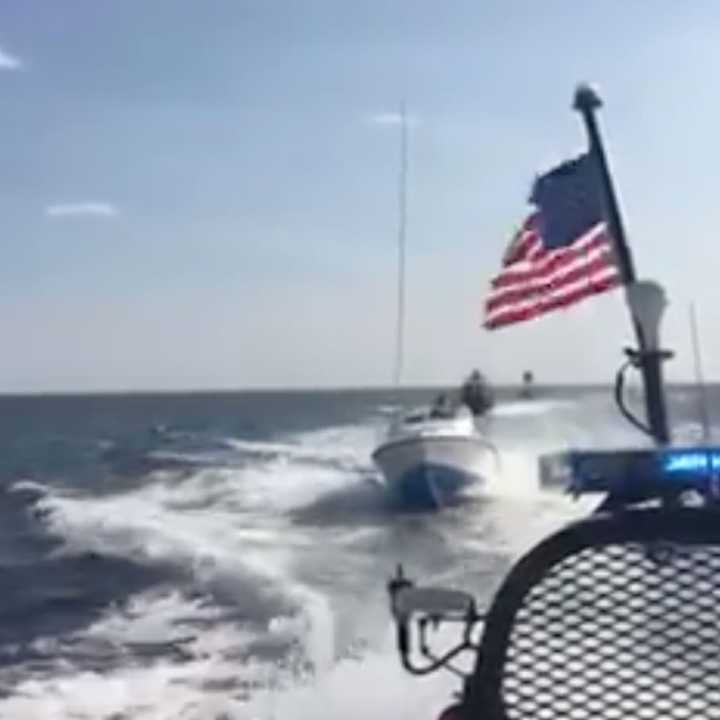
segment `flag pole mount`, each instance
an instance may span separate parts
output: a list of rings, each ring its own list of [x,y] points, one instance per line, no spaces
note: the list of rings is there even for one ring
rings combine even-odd
[[[627,241],[621,216],[598,125],[596,114],[602,103],[600,96],[592,86],[582,84],[576,89],[573,106],[580,114],[583,120],[589,141],[589,152],[594,158],[600,177],[605,205],[608,228],[613,240],[619,268],[626,290],[626,297],[639,349],[627,351],[631,360],[642,372],[645,395],[645,403],[648,431],[658,445],[667,445],[670,440],[662,372],[662,361],[673,356],[660,348],[659,331],[661,318],[666,304],[665,293],[660,285],[652,281],[638,281],[630,247]]]

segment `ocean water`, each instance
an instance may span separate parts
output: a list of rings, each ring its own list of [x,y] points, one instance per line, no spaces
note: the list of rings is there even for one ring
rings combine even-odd
[[[643,442],[614,409],[608,389],[544,389],[534,401],[520,401],[506,392],[487,425],[499,456],[487,466],[487,483],[438,513],[418,513],[388,506],[369,458],[394,406],[428,401],[433,391],[373,392],[272,393],[0,398],[0,719],[5,720],[91,719],[120,720],[404,720],[432,719],[449,701],[458,681],[442,672],[420,680],[404,673],[397,659],[384,585],[399,561],[414,579],[470,589],[485,605],[513,560],[547,532],[588,511],[589,505],[537,486],[536,455],[574,445],[609,446]],[[698,435],[695,391],[677,388],[670,396],[677,437],[690,442]]]

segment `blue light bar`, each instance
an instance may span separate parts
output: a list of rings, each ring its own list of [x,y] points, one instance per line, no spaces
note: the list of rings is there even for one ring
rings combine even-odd
[[[688,450],[683,450],[665,451],[663,459],[663,471],[668,474],[679,473],[689,473],[715,471],[720,470],[720,451],[715,449],[692,449]]]
[[[672,492],[693,489],[705,495],[716,495],[720,486],[720,447],[687,447],[664,449],[622,449],[603,451],[572,450],[564,453],[541,456],[539,464],[541,484],[546,487],[563,487],[573,494],[602,493],[651,497]]]

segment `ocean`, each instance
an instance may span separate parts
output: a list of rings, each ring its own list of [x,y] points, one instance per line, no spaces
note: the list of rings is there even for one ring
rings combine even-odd
[[[442,672],[419,680],[403,672],[397,659],[385,587],[398,562],[417,580],[465,588],[486,604],[511,563],[543,535],[588,511],[593,505],[538,487],[537,454],[573,446],[617,446],[644,442],[616,411],[608,388],[538,388],[537,399],[522,402],[513,391],[504,391],[487,427],[499,454],[487,468],[487,482],[440,512],[411,512],[388,504],[369,457],[394,407],[429,402],[434,390],[383,391],[0,397],[0,719],[5,720],[97,719],[112,720],[432,720],[458,687],[457,679]],[[671,391],[672,421],[681,440],[691,441],[698,436],[697,399],[692,387]],[[439,645],[453,641],[441,632]]]

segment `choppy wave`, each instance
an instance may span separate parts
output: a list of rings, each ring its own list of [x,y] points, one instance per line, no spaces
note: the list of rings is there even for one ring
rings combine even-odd
[[[109,477],[101,489],[23,477],[11,488],[35,531],[52,543],[46,562],[93,577],[93,564],[108,593],[97,592],[92,612],[68,609],[73,621],[49,629],[39,625],[31,638],[15,637],[0,660],[0,718],[131,718],[139,720],[323,720],[436,716],[458,685],[452,677],[440,674],[421,681],[407,675],[397,662],[384,591],[385,581],[398,561],[425,581],[464,585],[486,600],[511,559],[551,528],[586,510],[562,496],[543,494],[536,481],[537,454],[575,444],[628,444],[636,436],[617,420],[607,400],[511,402],[497,406],[486,428],[500,452],[500,465],[489,473],[487,485],[439,515],[412,515],[390,512],[373,480],[370,454],[384,423],[376,414],[368,420],[262,439],[189,433],[143,447],[112,445],[133,479]],[[78,603],[93,595],[90,589],[78,584]]]

